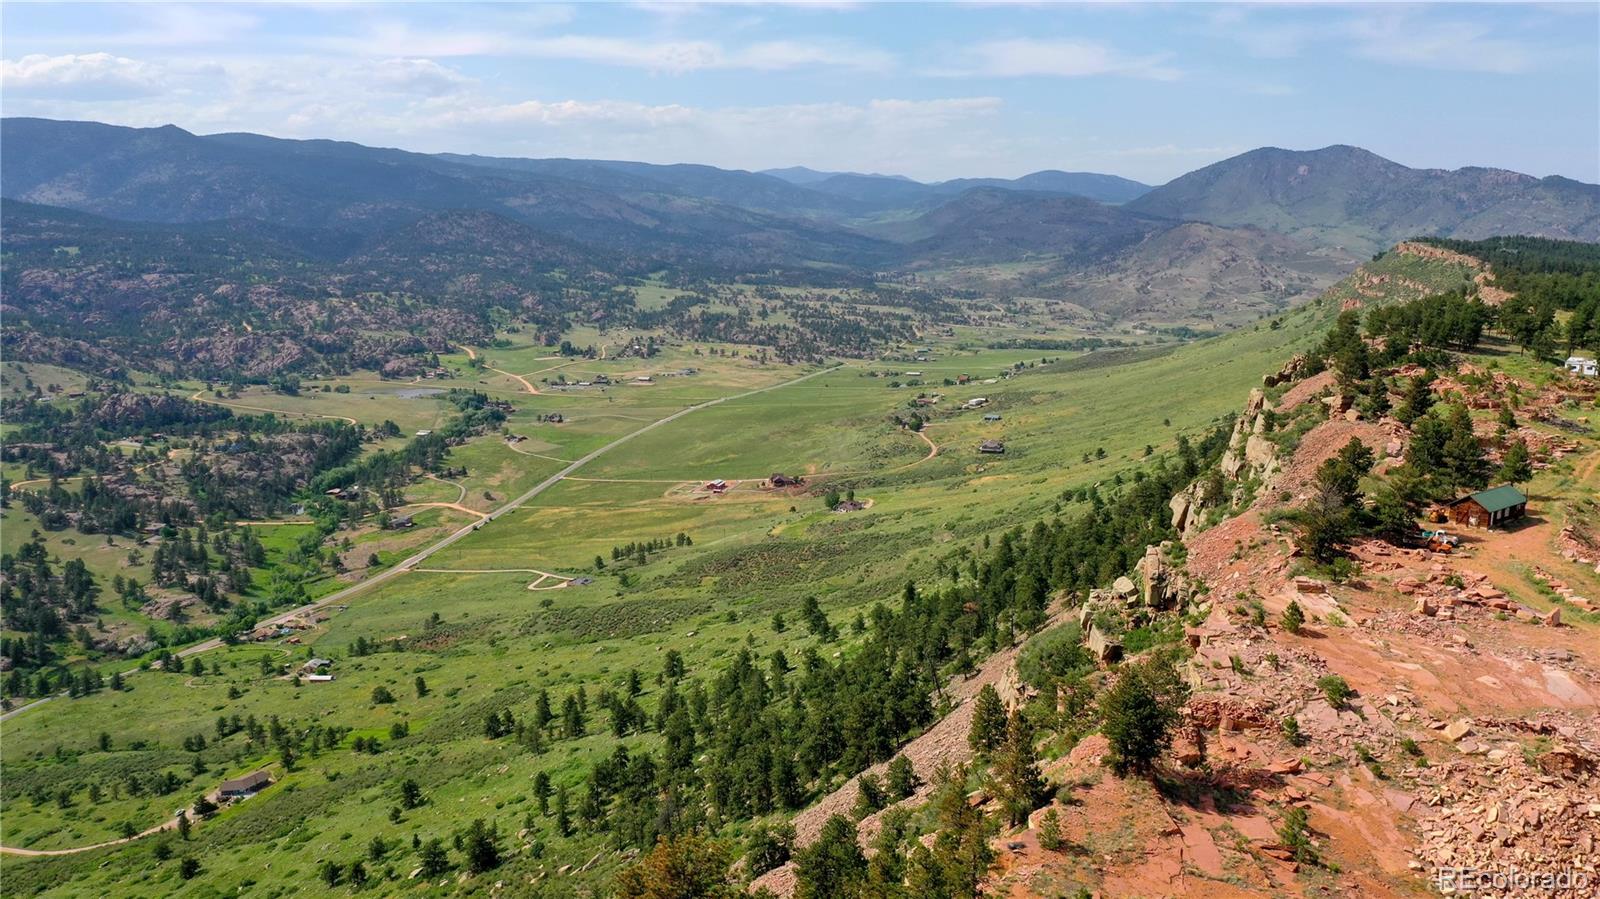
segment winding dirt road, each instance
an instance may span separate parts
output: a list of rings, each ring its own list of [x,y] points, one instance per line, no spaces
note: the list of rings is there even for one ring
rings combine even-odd
[[[496,372],[518,381],[528,394],[539,395],[540,391],[527,381],[524,376],[489,366],[485,364],[484,368],[489,371]],[[478,360],[478,355],[474,349],[467,346],[461,347],[471,360]]]
[[[422,549],[393,567],[317,600],[258,622],[258,626],[279,625],[333,605],[343,603],[362,592],[414,569],[431,556],[453,545],[501,516],[511,513],[605,453],[641,435],[698,411],[727,402],[784,388],[836,370],[840,365],[833,365],[786,381],[741,393],[724,396],[686,407],[625,434],[585,455],[523,493],[488,513],[482,513],[479,520],[461,528]],[[221,638],[213,638],[177,651],[174,656],[185,658],[224,646]],[[8,720],[65,695],[61,693],[40,698],[0,715],[0,721]],[[137,674],[138,668],[123,672],[125,676]]]

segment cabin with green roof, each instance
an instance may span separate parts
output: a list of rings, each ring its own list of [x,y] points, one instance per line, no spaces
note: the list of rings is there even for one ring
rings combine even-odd
[[[1446,504],[1445,508],[1451,521],[1457,524],[1472,527],[1493,528],[1521,518],[1526,514],[1527,498],[1515,485],[1503,485],[1458,498]]]

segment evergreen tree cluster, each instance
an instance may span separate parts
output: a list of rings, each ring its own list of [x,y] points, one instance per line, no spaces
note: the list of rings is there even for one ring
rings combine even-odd
[[[639,565],[646,564],[652,553],[657,553],[673,547],[693,546],[693,539],[685,532],[679,532],[672,538],[653,538],[642,541],[632,541],[625,545],[613,546],[610,553],[612,563],[631,561]]]

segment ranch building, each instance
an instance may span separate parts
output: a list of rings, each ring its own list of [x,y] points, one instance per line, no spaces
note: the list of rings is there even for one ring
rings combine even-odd
[[[1457,524],[1472,527],[1493,528],[1521,518],[1526,514],[1527,497],[1513,485],[1504,485],[1453,500],[1444,506],[1451,521]]]

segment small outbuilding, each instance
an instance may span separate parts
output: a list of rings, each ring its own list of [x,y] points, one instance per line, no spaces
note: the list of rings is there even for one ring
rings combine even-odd
[[[1486,528],[1501,526],[1525,516],[1528,499],[1515,485],[1503,485],[1452,500],[1444,507],[1451,521],[1459,525]]]
[[[989,439],[991,440],[985,440],[978,445],[978,452],[985,454],[1005,454],[1005,447],[1004,443],[998,440]]]
[[[1002,416],[998,413],[989,413],[982,418],[986,422],[998,422],[1002,420]]]

